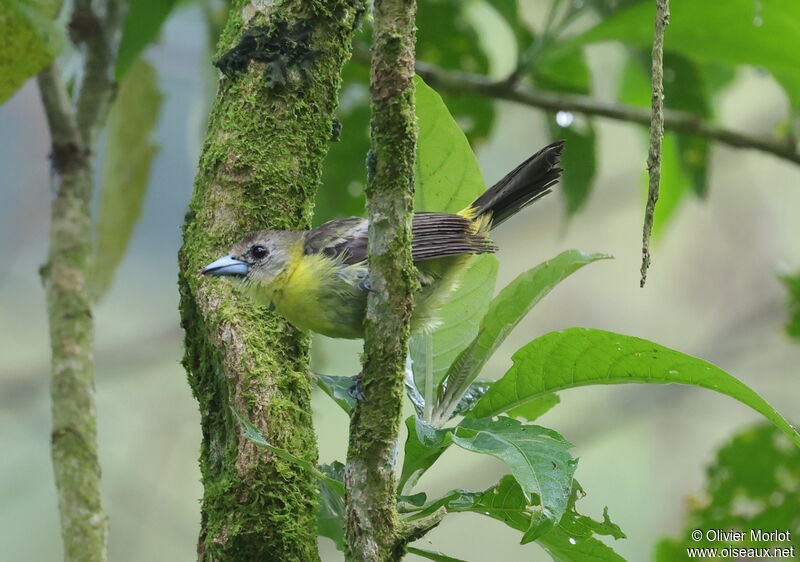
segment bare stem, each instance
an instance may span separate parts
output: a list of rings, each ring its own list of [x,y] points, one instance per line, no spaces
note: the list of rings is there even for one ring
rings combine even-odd
[[[643,230],[642,258],[640,287],[644,287],[650,262],[650,241],[654,218],[655,206],[658,200],[661,175],[661,155],[664,130],[663,55],[664,33],[669,21],[669,0],[657,0],[654,38],[652,52],[652,88],[650,134],[650,141],[647,164],[649,177],[648,194]]]
[[[567,111],[644,125],[650,125],[650,110],[596,99],[590,96],[564,94],[537,90],[521,84],[511,84],[494,81],[485,76],[466,72],[446,70],[419,60],[416,64],[416,71],[429,85],[452,94],[475,93],[498,99],[506,100],[549,111]],[[663,113],[665,130],[697,135],[733,147],[760,151],[800,165],[800,153],[792,142],[753,136],[719,126],[704,120],[697,115],[687,112],[665,109]]]
[[[370,225],[368,247],[370,281],[374,291],[369,295],[365,329],[365,348],[362,383],[365,400],[356,406],[351,421],[346,474],[348,560],[383,561],[401,558],[410,535],[404,534],[396,510],[396,482],[394,468],[402,410],[404,381],[413,291],[417,285],[411,252],[411,220],[413,209],[414,180],[413,175],[417,134],[414,95],[415,0],[376,0],[374,5],[373,50],[370,87],[372,104],[371,138],[372,144],[368,165],[367,210]]]
[[[52,137],[51,159],[60,183],[51,206],[50,246],[47,264],[41,270],[46,292],[51,345],[51,393],[53,424],[51,440],[51,452],[58,497],[65,561],[102,561],[106,559],[107,518],[103,510],[99,487],[100,472],[97,449],[93,364],[92,356],[93,330],[92,310],[87,277],[92,246],[90,204],[92,189],[92,172],[87,150],[80,135],[72,107],[57,66],[52,65],[40,73],[38,81]]]

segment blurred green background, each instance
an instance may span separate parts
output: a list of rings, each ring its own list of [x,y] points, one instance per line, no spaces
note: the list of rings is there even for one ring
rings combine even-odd
[[[526,269],[570,247],[613,254],[617,259],[589,266],[560,285],[511,335],[484,372],[499,377],[510,364],[510,353],[540,334],[571,326],[595,327],[643,337],[714,362],[756,390],[790,419],[800,419],[800,347],[785,336],[786,294],[775,272],[800,268],[800,168],[770,156],[712,145],[706,199],[684,198],[660,232],[646,289],[638,289],[646,139],[641,127],[599,119],[595,120],[597,168],[589,197],[579,211],[567,220],[563,196],[549,196],[495,231],[494,239],[501,248],[498,289]],[[179,362],[182,352],[177,310],[177,250],[216,77],[208,47],[206,16],[200,6],[188,4],[174,9],[161,32],[161,40],[143,54],[156,70],[158,88],[163,95],[155,137],[158,146],[140,219],[108,293],[96,310],[96,364],[98,424],[104,503],[110,517],[109,558],[116,561],[194,559],[199,522],[199,415]],[[49,138],[35,82],[30,82],[0,109],[0,432],[0,551],[4,560],[56,560],[62,556],[55,493],[49,455],[49,353],[44,297],[37,270],[46,257],[49,204],[53,187],[48,161]],[[580,510],[597,518],[605,507],[629,537],[612,545],[629,560],[649,560],[660,537],[680,532],[688,496],[703,486],[703,470],[726,439],[759,416],[733,400],[694,388],[629,385],[568,391],[560,395],[563,403],[540,420],[574,442],[580,461],[576,475],[587,493]],[[786,122],[790,105],[786,94],[769,74],[754,67],[740,67],[713,99],[715,121],[755,135],[769,135]],[[474,146],[488,185],[551,139],[552,115],[506,102],[496,102],[488,135]],[[518,546],[519,535],[499,522],[472,514],[453,514],[425,539],[436,549],[469,560],[548,560],[538,545]],[[498,461],[451,448],[420,482],[420,490],[436,493],[459,487],[482,489],[496,482],[505,469]],[[499,79],[514,70],[516,45],[497,13],[474,1],[463,17],[478,36],[488,74]],[[616,99],[629,56],[619,43],[600,43],[584,48],[594,97]],[[319,391],[313,401],[321,462],[345,459],[347,420],[343,411]],[[358,371],[359,343],[316,338],[313,349],[315,371],[350,376]],[[324,184],[320,196],[321,214],[337,214],[325,201],[341,199],[356,207],[360,185]],[[522,14],[535,30],[543,25],[549,2],[521,2]],[[348,175],[363,176],[363,154],[335,164]],[[325,538],[320,543],[324,561],[341,558]],[[343,112],[359,91],[344,89]]]

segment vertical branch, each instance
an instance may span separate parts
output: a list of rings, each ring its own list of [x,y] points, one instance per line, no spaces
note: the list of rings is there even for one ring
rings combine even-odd
[[[199,277],[197,271],[249,232],[263,228],[308,229],[323,159],[329,146],[343,63],[349,58],[352,36],[365,9],[363,0],[286,0],[282,2],[231,1],[228,20],[219,42],[216,65],[224,71],[213,106],[183,232],[179,278],[181,319],[185,334],[184,364],[192,390],[199,403],[203,437],[199,461],[204,488],[197,559],[206,561],[275,560],[317,560],[316,521],[317,480],[314,476],[275,456],[245,438],[234,411],[252,421],[268,441],[311,463],[316,463],[317,453],[310,406],[311,390],[308,374],[308,338],[286,322],[238,293],[233,286]]]
[[[650,241],[653,225],[655,206],[659,196],[659,189],[661,174],[661,157],[664,128],[663,54],[664,34],[669,21],[669,0],[656,0],[656,10],[655,27],[652,54],[652,97],[650,131],[650,141],[647,165],[649,174],[648,197],[646,208],[643,231],[643,242],[640,286],[644,287],[650,262]]]
[[[411,221],[413,209],[414,169],[417,131],[414,98],[415,0],[377,0],[374,5],[373,42],[370,89],[372,106],[371,137],[372,146],[368,163],[367,210],[369,221],[368,261],[371,287],[365,323],[365,339],[362,384],[365,399],[356,406],[351,421],[346,474],[348,558],[352,560],[392,560],[401,557],[405,545],[400,540],[400,527],[396,511],[394,468],[403,397],[404,374],[416,277],[411,254]]]
[[[95,140],[103,125],[114,89],[112,77],[116,56],[116,38],[127,3],[123,0],[109,0],[101,5],[110,17],[105,20],[97,16],[89,2],[76,2],[70,25],[73,41],[86,46],[84,76],[77,107],[73,106],[58,68],[55,63],[40,73],[38,81],[51,136],[51,160],[59,183],[51,206],[49,256],[41,274],[46,293],[51,349],[51,394],[53,425],[51,440],[51,451],[58,498],[65,561],[93,562],[106,560],[107,517],[103,509],[99,487],[100,470],[97,452],[97,430],[92,349],[94,337],[94,329],[88,279],[93,248],[91,210]]]
[[[69,98],[57,67],[53,64],[37,77],[52,137],[51,159],[60,184],[51,206],[49,258],[42,271],[46,294],[51,347],[51,393],[53,424],[51,439],[51,452],[58,497],[65,561],[94,561],[106,560],[107,518],[102,507],[99,485],[100,471],[97,454],[93,362],[92,358],[93,322],[87,275],[92,247],[90,205],[92,177],[89,155],[80,135]]]

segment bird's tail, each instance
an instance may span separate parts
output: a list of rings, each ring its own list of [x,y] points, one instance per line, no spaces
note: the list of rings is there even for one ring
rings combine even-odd
[[[492,229],[522,209],[550,192],[550,188],[557,182],[562,170],[558,165],[566,141],[560,140],[545,147],[520,164],[475,200],[467,212],[477,219],[482,216],[490,216]]]

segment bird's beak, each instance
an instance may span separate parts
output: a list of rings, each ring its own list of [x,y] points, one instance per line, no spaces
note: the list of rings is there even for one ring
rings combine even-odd
[[[247,263],[236,259],[231,256],[225,256],[209,264],[199,272],[203,275],[221,276],[225,275],[240,276],[246,276],[249,268]]]

